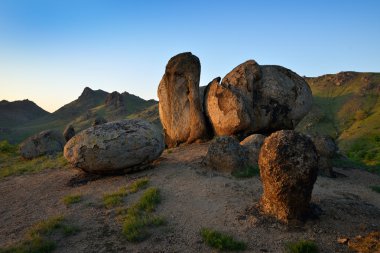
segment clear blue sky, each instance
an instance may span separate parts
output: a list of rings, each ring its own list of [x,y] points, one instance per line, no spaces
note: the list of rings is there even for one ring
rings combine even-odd
[[[50,112],[77,98],[86,86],[107,91],[127,91],[147,99],[156,97],[157,86],[164,72],[165,65],[172,55],[189,50],[200,58],[202,66],[201,85],[205,85],[216,76],[223,76],[235,66],[248,59],[254,59],[260,64],[275,64],[284,66],[302,75],[314,76],[348,70],[374,72],[380,72],[380,1],[332,1],[237,1],[210,0],[182,1],[87,0],[0,0],[0,99],[15,100],[29,98]]]

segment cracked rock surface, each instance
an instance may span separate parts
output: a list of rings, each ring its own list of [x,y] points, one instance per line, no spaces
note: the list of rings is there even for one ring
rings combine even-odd
[[[159,157],[164,149],[164,139],[162,133],[152,124],[143,120],[125,120],[112,122],[88,128],[76,135],[65,145],[64,152],[65,158],[74,166],[88,172],[103,174],[121,172],[128,172],[134,170],[139,167],[144,167]]]

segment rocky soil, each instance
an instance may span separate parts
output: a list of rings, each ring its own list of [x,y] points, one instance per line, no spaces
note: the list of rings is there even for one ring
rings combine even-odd
[[[207,152],[208,144],[194,144],[165,151],[154,169],[147,170],[132,174],[95,178],[84,177],[83,172],[73,169],[65,170],[58,168],[35,174],[9,177],[0,181],[0,247],[11,245],[22,239],[28,228],[37,222],[56,215],[64,215],[69,222],[79,227],[81,231],[76,235],[59,239],[56,252],[208,252],[213,251],[202,242],[199,232],[202,227],[208,227],[231,234],[236,238],[247,242],[248,246],[246,252],[283,252],[285,243],[302,239],[315,240],[322,252],[349,252],[348,247],[337,243],[337,238],[342,237],[350,238],[380,229],[380,195],[369,188],[370,185],[380,185],[380,177],[361,170],[334,168],[339,174],[337,179],[318,177],[312,196],[316,217],[303,224],[284,225],[261,214],[256,207],[262,193],[262,185],[259,176],[248,179],[235,179],[229,175],[209,170],[200,163]],[[150,185],[160,188],[163,199],[156,212],[167,220],[167,225],[152,230],[152,235],[145,241],[138,243],[129,243],[122,235],[121,222],[114,209],[106,209],[102,204],[102,194],[114,191],[136,178],[146,176],[150,179]],[[61,198],[71,194],[81,194],[84,200],[67,208]],[[126,197],[126,206],[135,201],[141,192]]]

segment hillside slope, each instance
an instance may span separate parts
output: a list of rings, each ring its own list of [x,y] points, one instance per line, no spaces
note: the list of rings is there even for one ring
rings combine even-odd
[[[0,140],[7,140],[13,143],[17,143],[34,134],[47,129],[55,129],[62,132],[68,124],[72,124],[77,132],[89,127],[96,118],[102,117],[109,121],[117,120],[126,118],[130,115],[138,113],[158,103],[154,100],[145,100],[127,92],[121,93],[115,92],[109,93],[102,90],[93,90],[87,87],[77,99],[65,105],[51,114],[47,113],[37,118],[24,121],[22,125],[13,125],[7,128],[4,124],[0,123]]]
[[[5,100],[0,101],[0,127],[4,128],[16,126],[23,123],[45,116],[49,115],[49,113],[41,108],[33,102],[26,99],[26,100],[10,102]]]
[[[358,161],[363,162],[368,165],[380,165],[380,73],[341,72],[337,74],[331,74],[313,78],[306,78],[313,92],[314,101],[314,105],[311,111],[301,122],[297,127],[297,130],[308,133],[316,133],[328,134],[337,140],[339,145],[340,149],[352,159]]]

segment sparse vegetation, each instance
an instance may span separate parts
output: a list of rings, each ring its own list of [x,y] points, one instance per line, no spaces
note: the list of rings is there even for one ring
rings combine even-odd
[[[158,189],[153,187],[147,189],[139,200],[133,206],[129,208],[125,217],[124,216],[123,233],[128,241],[136,242],[145,239],[149,234],[147,230],[148,227],[164,225],[165,221],[162,217],[152,215],[157,205],[160,203],[161,199],[160,193]]]
[[[139,190],[145,187],[146,187],[149,182],[150,181],[146,178],[142,178],[140,179],[139,179],[135,181],[130,185],[128,189],[131,193],[135,193]]]
[[[224,234],[220,232],[207,228],[203,228],[201,231],[201,235],[204,242],[211,247],[220,250],[236,251],[245,250],[247,246],[245,242],[235,240],[232,236]]]
[[[10,143],[6,140],[2,141],[0,141],[0,153],[16,153],[17,149],[17,145],[8,144]]]
[[[244,170],[240,171],[236,171],[232,173],[232,177],[233,176],[236,178],[251,178],[251,177],[259,175],[259,169],[258,165],[249,165],[244,168]]]
[[[25,160],[20,157],[17,153],[0,153],[0,179],[3,178],[14,175],[19,175],[29,173],[36,173],[42,171],[46,169],[57,168],[63,168],[69,165],[66,160],[61,153],[54,156],[43,156],[30,160]]]
[[[82,200],[82,196],[77,194],[75,195],[69,195],[64,197],[63,200],[64,204],[67,206],[69,206],[73,204],[78,203]]]
[[[380,193],[380,185],[375,185],[377,186],[370,186],[370,188],[374,191],[378,193]]]
[[[141,189],[145,187],[146,187],[149,182],[150,181],[146,178],[142,178],[136,180],[131,184],[127,187],[122,187],[118,190],[115,192],[109,193],[104,195],[103,198],[103,204],[108,208],[114,207],[122,204],[123,202],[123,198],[129,194],[130,193],[135,193]]]
[[[286,252],[289,253],[317,253],[320,251],[315,243],[315,242],[307,240],[299,240],[301,241],[287,243],[286,246]]]
[[[24,240],[16,245],[7,248],[1,249],[0,247],[0,253],[45,253],[52,252],[56,247],[56,242],[49,238],[53,233],[60,232],[65,236],[73,235],[79,232],[79,228],[66,224],[63,216],[58,216],[43,221],[36,224],[29,230]]]

